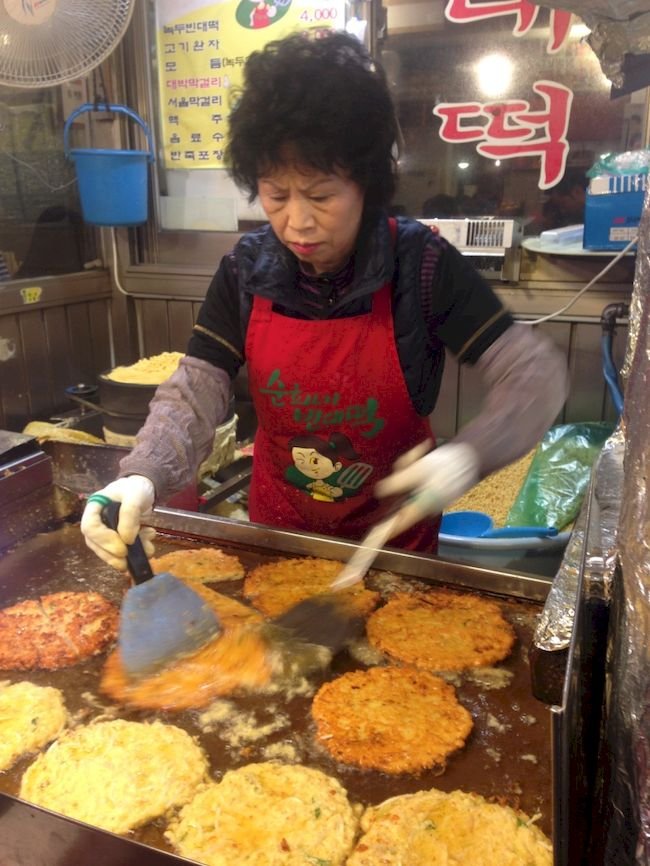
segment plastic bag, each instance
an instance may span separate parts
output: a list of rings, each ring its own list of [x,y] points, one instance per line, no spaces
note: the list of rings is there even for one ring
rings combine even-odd
[[[650,148],[613,154],[604,154],[586,173],[587,177],[592,178],[606,175],[647,174],[650,167]]]
[[[614,425],[607,422],[585,422],[553,426],[538,446],[523,484],[508,514],[506,524],[514,526],[552,526],[560,530],[573,521],[578,514],[589,483],[592,466],[605,441],[614,429]]]

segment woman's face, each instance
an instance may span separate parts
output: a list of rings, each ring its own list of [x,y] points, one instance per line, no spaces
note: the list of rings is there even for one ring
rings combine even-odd
[[[276,235],[298,258],[307,272],[317,274],[336,271],[347,262],[354,248],[361,223],[364,200],[364,193],[357,183],[338,172],[327,174],[312,168],[287,165],[259,177],[258,188],[260,202]]]

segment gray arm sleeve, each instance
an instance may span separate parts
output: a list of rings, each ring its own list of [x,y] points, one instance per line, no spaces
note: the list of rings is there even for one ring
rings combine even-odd
[[[469,443],[479,454],[481,478],[514,461],[536,446],[558,415],[568,395],[568,372],[565,358],[549,338],[529,325],[515,324],[509,328],[480,356],[475,365],[487,386],[487,394],[479,414],[458,432],[452,441]]]
[[[225,371],[204,360],[187,356],[181,359],[178,369],[158,387],[149,407],[147,419],[137,435],[134,449],[120,461],[119,477],[134,474],[144,475],[154,483],[157,502],[163,501],[195,480],[199,465],[212,450],[216,427],[226,419],[231,391],[230,377]]]

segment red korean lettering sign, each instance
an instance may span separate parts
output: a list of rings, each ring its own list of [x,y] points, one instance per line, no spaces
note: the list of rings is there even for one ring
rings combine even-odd
[[[486,102],[440,103],[433,110],[433,114],[441,119],[440,138],[449,143],[476,142],[476,150],[481,155],[496,160],[524,157],[540,157],[539,188],[546,189],[554,186],[563,176],[569,149],[567,134],[573,97],[573,92],[564,85],[552,81],[540,80],[532,84],[540,107],[533,108],[528,100],[506,100]]]
[[[445,9],[445,16],[450,22],[462,24],[503,16],[512,15],[516,17],[513,34],[518,37],[525,35],[535,23],[541,7],[526,0],[496,0],[496,2],[478,3],[471,0],[449,0]],[[547,47],[548,53],[554,53],[560,50],[564,44],[569,34],[572,20],[572,13],[564,10],[550,9],[550,35]]]

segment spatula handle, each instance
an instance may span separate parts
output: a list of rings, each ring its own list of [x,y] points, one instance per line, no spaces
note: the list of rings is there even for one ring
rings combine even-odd
[[[139,536],[136,536],[135,540],[131,545],[127,545],[127,563],[128,569],[136,584],[140,584],[154,577],[152,569]],[[112,501],[108,504],[103,506],[101,512],[101,516],[102,520],[107,527],[116,531],[118,524],[120,507],[121,503],[116,501]]]

